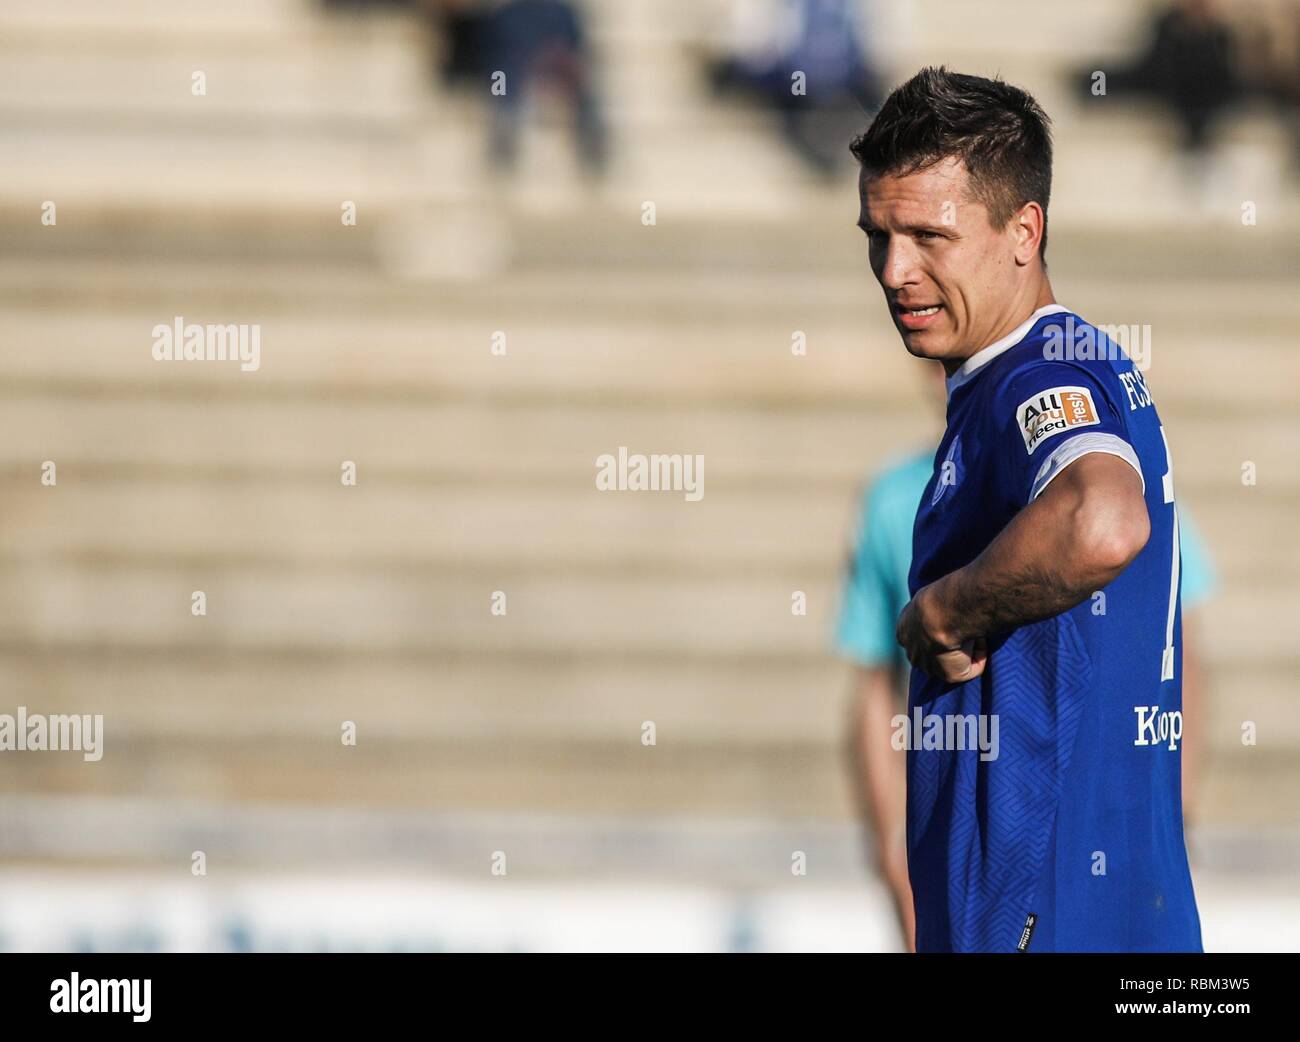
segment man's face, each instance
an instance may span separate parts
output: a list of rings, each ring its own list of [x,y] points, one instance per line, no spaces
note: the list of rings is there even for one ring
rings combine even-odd
[[[859,181],[861,204],[860,225],[868,236],[870,265],[886,296],[891,315],[908,351],[915,356],[943,361],[951,373],[964,359],[995,340],[1014,304],[1017,287],[1013,220],[1003,230],[992,227],[986,207],[969,193],[966,168],[960,160],[949,159],[907,176],[862,176]]]

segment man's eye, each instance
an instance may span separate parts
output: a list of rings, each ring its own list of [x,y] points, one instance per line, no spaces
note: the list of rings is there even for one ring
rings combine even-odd
[[[929,230],[921,230],[916,233],[916,238],[923,240],[931,240],[936,239],[939,237],[937,233]]]

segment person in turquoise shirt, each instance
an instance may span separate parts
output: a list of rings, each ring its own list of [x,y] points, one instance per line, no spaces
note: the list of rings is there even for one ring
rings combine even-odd
[[[905,709],[908,663],[895,639],[896,621],[909,599],[907,576],[911,565],[913,524],[922,493],[934,467],[933,449],[894,460],[883,469],[863,494],[852,557],[845,579],[835,637],[837,653],[854,667],[852,728],[849,743],[855,795],[871,836],[877,866],[893,898],[900,928],[909,951],[913,946],[914,923],[905,849],[905,759],[891,747],[894,716]],[[1184,640],[1184,687],[1183,796],[1185,817],[1191,819],[1204,746],[1201,736],[1203,674],[1198,642],[1199,607],[1213,593],[1217,581],[1205,544],[1185,507],[1180,510],[1181,570]]]

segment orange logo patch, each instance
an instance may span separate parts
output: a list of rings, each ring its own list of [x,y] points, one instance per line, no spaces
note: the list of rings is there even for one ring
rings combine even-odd
[[[1075,427],[1098,425],[1100,421],[1091,393],[1087,388],[1070,386],[1045,390],[1022,403],[1017,409],[1017,421],[1028,453],[1032,455],[1039,444],[1051,437]]]

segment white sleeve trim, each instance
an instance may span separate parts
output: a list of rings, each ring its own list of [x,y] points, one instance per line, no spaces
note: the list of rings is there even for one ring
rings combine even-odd
[[[1130,444],[1118,436],[1110,433],[1091,432],[1078,434],[1059,444],[1044,461],[1035,479],[1029,495],[1029,502],[1035,500],[1057,476],[1076,460],[1090,453],[1102,453],[1117,456],[1130,464],[1139,475],[1145,496],[1145,482],[1138,457]]]

